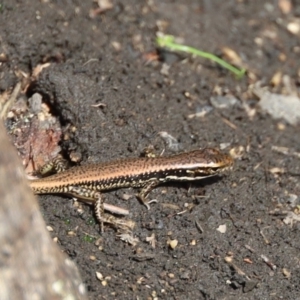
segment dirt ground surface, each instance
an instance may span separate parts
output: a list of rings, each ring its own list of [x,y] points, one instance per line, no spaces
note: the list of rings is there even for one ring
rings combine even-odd
[[[164,185],[153,190],[149,198],[158,200],[149,211],[135,199],[136,189],[123,189],[105,193],[105,201],[130,210],[129,218],[137,222],[133,234],[138,242],[132,245],[121,240],[114,229],[107,226],[101,235],[92,207],[59,195],[39,196],[41,210],[48,225],[52,228],[51,235],[78,266],[90,299],[300,299],[300,243],[299,239],[300,151],[299,125],[291,125],[280,119],[276,120],[258,109],[258,99],[249,92],[250,87],[260,81],[272,92],[284,94],[287,82],[298,92],[300,83],[300,36],[297,28],[300,6],[297,1],[197,0],[182,1],[158,0],[91,1],[12,0],[0,2],[0,72],[0,90],[3,95],[21,81],[23,94],[17,98],[17,107],[6,123],[25,165],[32,159],[39,166],[41,154],[48,158],[61,149],[64,156],[75,164],[85,164],[121,158],[141,156],[145,148],[153,147],[156,153],[165,155],[207,147],[221,148],[235,157],[234,169],[223,176],[191,184],[175,183]],[[211,61],[181,53],[169,52],[158,48],[154,41],[158,32],[180,37],[182,43],[217,55],[232,62],[224,47],[235,52],[248,72],[241,80]],[[33,97],[42,97],[43,109],[49,108],[50,121],[35,113]],[[42,123],[49,139],[45,141],[45,134],[35,135]],[[37,66],[49,63],[38,75],[33,74]],[[212,105],[213,100],[224,101],[226,105]],[[178,242],[176,247],[170,247],[170,241]],[[207,108],[210,112],[201,116]],[[227,105],[233,99],[235,104]]]

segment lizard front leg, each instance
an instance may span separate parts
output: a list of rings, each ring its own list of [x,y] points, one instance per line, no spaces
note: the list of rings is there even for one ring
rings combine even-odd
[[[158,180],[154,180],[147,183],[147,184],[143,186],[140,192],[137,196],[138,199],[146,206],[149,211],[150,209],[150,204],[158,201],[156,199],[148,201],[146,200],[147,196],[153,188],[155,188],[159,183],[159,181]]]

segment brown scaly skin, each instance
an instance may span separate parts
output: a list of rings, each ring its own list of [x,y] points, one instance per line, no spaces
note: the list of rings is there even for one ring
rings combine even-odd
[[[170,181],[189,181],[198,180],[216,175],[232,166],[233,162],[232,158],[228,155],[222,153],[218,150],[213,148],[205,148],[205,149],[182,153],[170,156],[162,157],[131,158],[109,162],[75,167],[69,169],[48,177],[30,181],[30,186],[35,194],[47,194],[54,193],[65,194],[76,197],[87,202],[97,202],[96,207],[96,214],[98,219],[102,222],[106,222],[118,225],[118,219],[113,217],[105,215],[103,211],[103,204],[101,200],[101,192],[104,191],[118,188],[135,187],[143,187],[138,197],[149,209],[149,202],[145,201],[148,194],[156,185]]]

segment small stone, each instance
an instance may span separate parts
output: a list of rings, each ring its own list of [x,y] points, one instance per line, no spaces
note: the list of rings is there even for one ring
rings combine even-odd
[[[174,239],[175,240],[171,240],[169,243],[169,246],[173,249],[175,249],[176,248],[178,244],[178,240]]]
[[[227,227],[225,223],[224,225],[220,225],[217,229],[217,231],[219,231],[221,233],[225,233],[227,231]]]
[[[196,245],[196,241],[197,240],[193,239],[190,244],[190,245],[195,246]]]
[[[282,271],[283,275],[287,278],[290,278],[291,277],[291,273],[287,268],[283,268]]]
[[[296,21],[294,22],[290,22],[287,26],[287,30],[293,34],[295,35],[299,34],[300,30],[300,24],[298,20],[298,22]]]
[[[220,109],[224,109],[229,108],[239,103],[238,99],[232,95],[228,95],[224,96],[218,95],[219,96],[212,97],[211,96],[210,101],[213,107]]]
[[[96,276],[98,280],[103,281],[103,277],[102,273],[98,272],[96,272]]]
[[[53,232],[54,231],[52,227],[48,225],[47,227],[46,225],[46,229],[50,232]]]

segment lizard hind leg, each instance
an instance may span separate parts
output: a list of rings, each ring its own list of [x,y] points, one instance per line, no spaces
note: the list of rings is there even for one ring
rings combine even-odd
[[[101,194],[97,191],[94,195],[95,199],[96,199],[95,204],[95,214],[100,224],[100,229],[102,233],[104,230],[103,225],[104,223],[108,223],[114,226],[119,229],[119,228],[126,231],[131,230],[135,227],[135,222],[131,220],[119,218],[115,217],[115,216],[104,213],[104,205]]]

